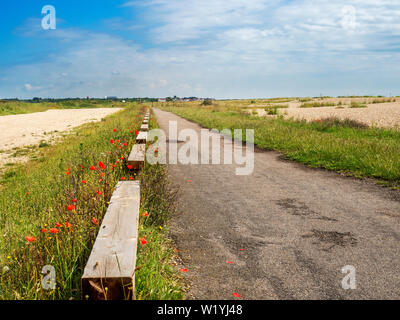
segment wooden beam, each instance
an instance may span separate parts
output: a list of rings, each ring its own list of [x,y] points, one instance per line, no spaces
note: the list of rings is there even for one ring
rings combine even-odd
[[[145,119],[143,122],[143,124],[148,124],[149,120]]]
[[[146,145],[144,144],[134,144],[132,150],[127,160],[127,164],[132,166],[134,170],[139,170],[143,168],[145,163],[145,151]]]
[[[147,132],[141,131],[140,131],[136,138],[136,143],[139,144],[146,144],[147,140]]]
[[[138,181],[127,181],[118,183],[110,202],[109,206],[105,215],[81,280],[82,288],[82,299],[97,300],[116,300],[135,299],[135,276],[138,235],[139,212],[140,202],[140,185]]]
[[[149,125],[148,124],[144,124],[141,126],[141,130],[144,131],[148,131],[149,129]]]

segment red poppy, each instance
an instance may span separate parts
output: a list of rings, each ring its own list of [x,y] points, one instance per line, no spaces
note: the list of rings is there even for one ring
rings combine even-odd
[[[98,165],[101,169],[105,169],[107,167],[100,161],[98,164]]]
[[[185,273],[189,271],[188,269],[182,268],[181,267],[180,272],[181,272]]]
[[[140,238],[140,241],[142,245],[146,245],[147,243],[146,239],[142,238]]]
[[[110,143],[113,144],[114,144],[114,140],[112,139],[110,139]]]
[[[112,130],[115,132],[117,132],[117,129]]]
[[[120,160],[124,160],[124,159],[123,155],[120,159]]]
[[[86,180],[82,180],[82,183],[85,184],[88,182]]]
[[[72,226],[73,225],[68,222],[66,222],[65,227],[67,228],[71,228]]]
[[[60,228],[61,226],[62,228],[62,224],[58,223],[56,223],[56,227]]]
[[[30,243],[35,241],[37,239],[33,236],[26,236],[25,238],[29,243],[30,241]]]
[[[137,130],[135,130],[135,135],[138,135],[139,133],[139,131]]]
[[[244,251],[244,249],[240,249],[240,251]]]
[[[130,177],[130,180],[133,181],[134,179],[134,177]]]
[[[104,193],[101,191],[97,191],[98,196],[99,195],[102,195]]]
[[[133,168],[133,166],[131,165],[127,165],[127,168],[130,170],[134,169]]]
[[[50,233],[52,233],[56,234],[60,231],[56,228],[52,228],[48,231],[50,231]]]
[[[125,177],[121,177],[121,180],[124,181],[127,179]]]
[[[90,169],[92,171],[94,171],[98,169],[94,166],[91,166]]]
[[[100,175],[102,177],[106,176],[105,175],[105,173],[101,172]]]
[[[67,170],[66,175],[70,175],[70,172],[68,171]]]
[[[234,297],[241,298],[241,295],[235,292],[233,294]]]
[[[75,210],[76,207],[73,205],[68,205],[67,208],[68,211],[72,211]]]
[[[98,225],[98,220],[97,219],[93,217],[92,220],[93,224]]]
[[[231,261],[226,261],[227,264],[233,264],[233,262]]]
[[[188,180],[188,182],[194,182],[192,180]]]
[[[83,164],[82,166],[81,164],[80,166],[83,171],[84,168]]]
[[[75,203],[77,202],[77,199],[73,198],[75,199],[72,199],[72,202]]]
[[[120,143],[120,140],[116,140],[116,143]]]
[[[43,228],[41,232],[44,233],[48,232],[47,231],[47,229]]]
[[[142,215],[142,216],[147,217],[149,216],[148,212],[146,210]]]
[[[128,143],[124,142],[126,143],[122,144],[126,147],[128,146]]]

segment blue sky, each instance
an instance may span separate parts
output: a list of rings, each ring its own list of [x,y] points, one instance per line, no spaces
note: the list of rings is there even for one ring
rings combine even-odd
[[[0,98],[63,97],[102,97],[110,95],[129,97],[199,96],[221,98],[255,98],[284,96],[353,95],[400,95],[400,2],[396,0],[156,0],[141,1],[117,0],[63,0],[16,0],[1,2],[0,25]],[[41,26],[43,5],[52,5],[56,8],[57,30],[43,30]]]

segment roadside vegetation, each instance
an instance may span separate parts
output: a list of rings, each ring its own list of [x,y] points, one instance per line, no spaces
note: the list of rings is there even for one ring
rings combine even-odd
[[[138,299],[181,299],[182,295],[176,270],[172,266],[174,254],[171,244],[167,237],[166,224],[173,209],[174,194],[167,190],[167,179],[165,169],[161,166],[146,166],[145,170],[137,176],[131,173],[127,167],[126,161],[143,118],[144,110],[137,106],[131,105],[125,109],[104,119],[98,123],[90,123],[76,129],[61,142],[55,145],[43,147],[44,153],[41,161],[30,161],[23,165],[14,166],[7,171],[0,187],[0,299],[81,299],[80,279],[113,191],[118,181],[139,179],[142,185],[141,212],[139,235],[144,241],[139,243],[136,279]],[[47,291],[42,288],[42,268],[47,265],[54,266],[56,273],[56,289]]]
[[[358,177],[368,177],[384,180],[390,184],[398,185],[400,181],[400,132],[395,130],[388,130],[368,127],[355,121],[331,118],[326,120],[317,120],[310,123],[304,121],[284,120],[282,116],[274,119],[265,117],[260,118],[242,111],[238,108],[234,109],[224,106],[220,103],[218,107],[211,107],[207,108],[197,106],[175,107],[171,105],[162,107],[166,110],[198,123],[206,128],[227,129],[255,129],[255,144],[262,148],[281,151],[289,159],[303,163],[309,166],[329,169]]]

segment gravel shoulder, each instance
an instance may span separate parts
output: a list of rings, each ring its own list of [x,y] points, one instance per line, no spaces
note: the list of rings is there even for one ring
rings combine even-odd
[[[169,165],[169,173],[172,182],[180,187],[178,214],[173,219],[171,226],[171,235],[176,242],[182,260],[189,272],[184,275],[191,284],[189,297],[197,299],[233,299],[233,293],[237,292],[245,299],[400,299],[400,293],[400,214],[400,196],[398,191],[388,190],[367,181],[343,177],[333,172],[311,169],[299,164],[282,160],[280,153],[260,150],[255,150],[255,172],[249,176],[235,176],[236,165]],[[168,121],[178,121],[178,131],[189,128],[200,133],[200,126],[170,113],[155,109],[155,114],[161,128],[168,132]],[[356,290],[344,290],[341,285],[344,275],[341,270],[346,264],[356,267]]]

